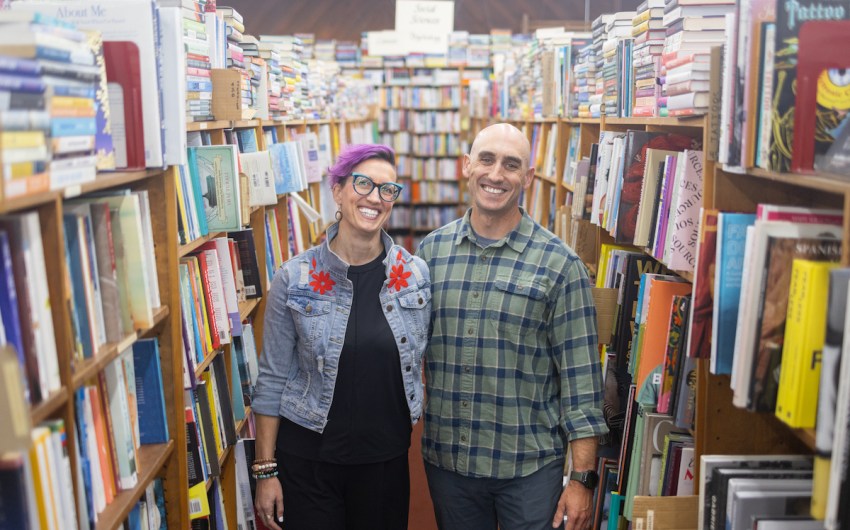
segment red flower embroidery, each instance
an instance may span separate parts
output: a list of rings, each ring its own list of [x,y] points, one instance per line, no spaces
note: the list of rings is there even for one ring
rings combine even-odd
[[[330,292],[335,284],[335,282],[326,271],[320,271],[311,275],[313,279],[310,284],[314,291],[324,296],[325,292]]]
[[[411,272],[404,270],[404,266],[402,263],[398,265],[393,265],[390,275],[390,282],[388,286],[389,289],[395,288],[397,292],[403,288],[408,286],[407,278],[411,277]]]
[[[397,254],[396,261],[404,262],[403,261],[403,256],[401,250],[399,250]]]

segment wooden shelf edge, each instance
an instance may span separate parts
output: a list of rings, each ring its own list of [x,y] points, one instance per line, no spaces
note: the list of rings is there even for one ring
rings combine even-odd
[[[135,331],[125,336],[119,343],[108,343],[101,345],[99,351],[94,357],[85,360],[75,369],[72,379],[72,390],[78,389],[88,380],[97,374],[106,366],[116,359],[120,353],[132,346],[138,338],[138,332]]]
[[[161,174],[165,169],[142,169],[131,171],[106,171],[98,172],[95,181],[69,186],[59,190],[54,190],[11,198],[0,201],[0,215],[33,208],[54,202],[58,198],[73,198],[84,194],[120,186],[125,186]]]
[[[146,338],[150,338],[156,335],[167,317],[170,313],[169,307],[164,305],[154,310],[153,319],[153,324],[149,329],[138,331],[138,338],[142,339]]]
[[[68,395],[67,388],[64,386],[50,394],[47,398],[38,404],[30,408],[30,415],[32,423],[34,426],[46,420],[59,410],[68,402]]]
[[[250,406],[245,406],[244,418],[236,424],[236,431],[238,437],[242,432],[249,419],[251,412]]]
[[[202,363],[199,364],[195,370],[196,378],[200,378],[201,375],[212,362],[216,356],[221,353],[221,347],[208,355],[207,356]]]
[[[138,473],[138,483],[134,488],[119,493],[111,503],[98,515],[97,530],[113,530],[119,528],[142,495],[147,487],[157,476],[174,449],[174,440],[169,440],[166,444],[144,445],[139,448],[137,465]]]
[[[783,183],[798,187],[836,194],[843,195],[850,193],[850,182],[847,178],[836,175],[817,173],[778,173],[758,168],[746,170],[746,175],[753,177],[770,181]]]
[[[219,237],[225,234],[225,232],[218,232],[210,232],[210,233],[184,245],[181,245],[178,249],[178,257],[181,258],[195,251],[201,246],[212,239]]]
[[[239,305],[240,320],[243,321],[247,318],[256,310],[260,303],[261,298],[256,298],[244,302],[240,302]]]

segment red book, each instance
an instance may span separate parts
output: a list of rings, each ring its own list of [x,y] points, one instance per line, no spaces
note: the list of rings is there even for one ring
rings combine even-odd
[[[121,87],[121,91],[123,102],[113,102],[116,106],[122,104],[124,112],[124,131],[114,131],[113,139],[116,143],[120,137],[119,132],[123,132],[126,143],[122,150],[126,153],[126,160],[120,160],[116,157],[116,167],[124,169],[142,169],[146,168],[145,154],[142,100],[141,70],[138,47],[135,43],[125,41],[104,42],[103,51],[107,76],[109,83],[118,83]],[[116,145],[116,156],[120,151],[119,146]],[[113,129],[116,123],[113,119]]]

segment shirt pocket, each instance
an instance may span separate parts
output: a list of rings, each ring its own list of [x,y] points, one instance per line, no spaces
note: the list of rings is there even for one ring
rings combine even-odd
[[[302,294],[291,294],[287,301],[287,307],[291,310],[295,327],[297,341],[304,344],[308,352],[313,352],[316,344],[320,341],[323,333],[328,324],[332,307],[330,300],[325,300]]]
[[[414,334],[417,339],[422,340],[427,339],[429,329],[431,312],[430,310],[431,292],[429,286],[425,288],[413,291],[400,296],[398,300],[404,325],[408,333]]]
[[[535,278],[524,277],[498,276],[494,283],[494,288],[489,296],[488,305],[489,320],[500,333],[500,338],[508,340],[537,331],[542,326],[546,304],[546,293],[543,282]]]

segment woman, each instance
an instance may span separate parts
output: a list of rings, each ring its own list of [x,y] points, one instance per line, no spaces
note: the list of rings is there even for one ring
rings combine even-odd
[[[396,244],[382,229],[402,188],[396,181],[394,150],[383,145],[358,145],[346,148],[328,174],[337,208],[336,223],[328,228],[326,241],[286,262],[276,273],[269,292],[264,323],[264,350],[253,404],[256,426],[256,459],[251,470],[257,479],[255,506],[259,517],[272,530],[282,527],[285,495],[285,530],[360,529],[407,529],[409,482],[407,456],[412,426],[422,413],[421,357],[427,340],[430,312],[430,279],[424,262]]]

